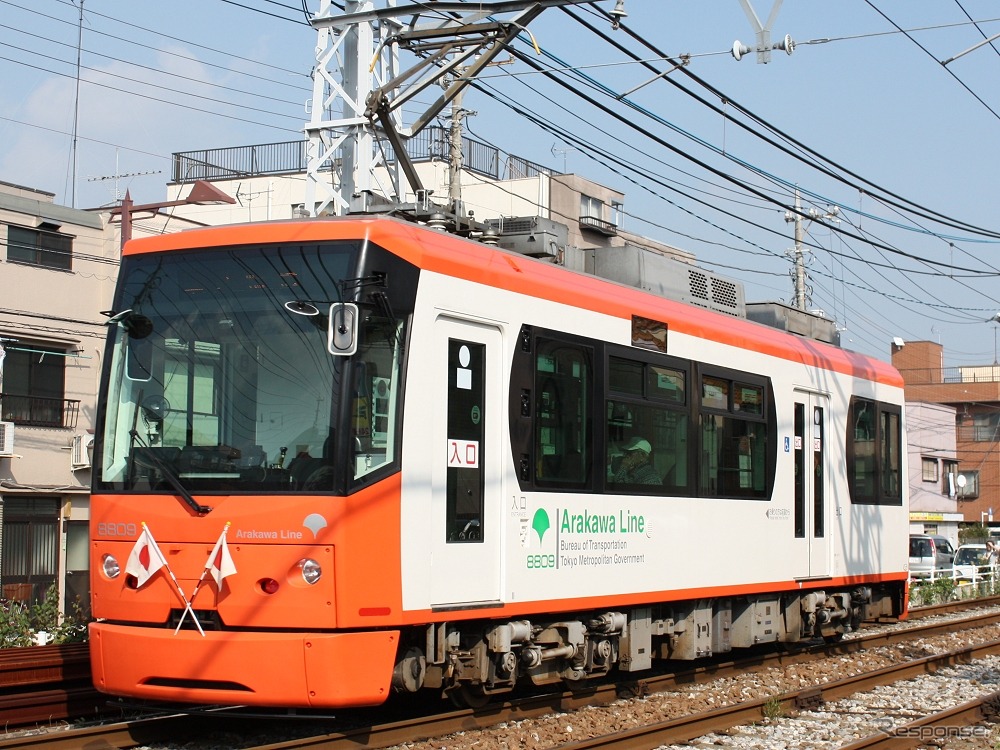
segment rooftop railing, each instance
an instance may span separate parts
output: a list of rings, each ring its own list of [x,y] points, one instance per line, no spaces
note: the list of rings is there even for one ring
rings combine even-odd
[[[981,383],[1000,382],[1000,365],[970,365],[965,366],[934,368],[902,368],[900,372],[908,383],[919,384],[961,383]]]
[[[221,180],[303,173],[307,166],[307,140],[292,141],[173,153],[172,179],[174,183],[186,183],[198,180]],[[553,173],[550,169],[520,157],[506,154],[496,147],[468,137],[462,137],[463,167],[473,172],[495,180],[528,178]],[[413,161],[447,160],[449,153],[448,132],[445,128],[435,126],[426,128],[407,141],[407,152]],[[395,163],[395,154],[389,145],[385,144],[386,159],[391,163]],[[332,169],[334,162],[326,162],[324,169]],[[341,157],[335,156],[334,161],[339,163]]]

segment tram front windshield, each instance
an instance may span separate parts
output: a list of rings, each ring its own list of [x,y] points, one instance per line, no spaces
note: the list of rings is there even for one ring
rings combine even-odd
[[[309,492],[341,489],[392,461],[402,322],[392,318],[389,305],[358,307],[354,356],[331,354],[327,328],[341,322],[345,292],[359,297],[358,243],[225,248],[131,256],[124,258],[109,342],[98,486],[105,491],[182,492]]]

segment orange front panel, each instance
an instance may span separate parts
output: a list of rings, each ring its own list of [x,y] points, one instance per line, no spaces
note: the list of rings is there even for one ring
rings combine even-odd
[[[400,503],[401,479],[398,473],[383,481],[343,499],[344,511],[332,535],[336,549],[335,554],[338,628],[385,627],[399,624],[402,612],[401,574]]]
[[[134,696],[152,700],[313,707],[345,707],[381,704],[387,697],[398,640],[398,631],[329,634],[309,633],[252,633],[206,632],[204,638],[196,632],[153,629],[95,623],[90,626],[91,660],[94,685],[103,692]]]
[[[185,608],[178,589],[188,598],[194,596],[193,607],[200,610],[217,609],[223,622],[229,627],[287,627],[293,623],[317,629],[335,627],[334,551],[332,545],[267,545],[243,543],[228,545],[237,571],[225,579],[220,593],[211,577],[206,576],[198,588],[198,581],[213,544],[161,542],[160,546],[169,566],[158,571],[139,589],[129,588],[124,574],[113,580],[106,578],[98,564],[93,575],[92,598],[95,617],[118,621],[164,623],[172,610]],[[297,563],[306,556],[316,560],[323,566],[324,576],[315,586],[309,586],[302,580]],[[114,555],[124,567],[133,544],[119,542],[94,542],[95,548]],[[258,583],[266,577],[279,581],[277,593],[265,594]]]
[[[192,517],[183,504],[167,496],[95,495],[92,500],[92,597],[95,617],[122,622],[164,623],[172,610],[184,608],[169,571],[173,573],[186,597],[192,596],[223,524],[232,521],[226,538],[237,572],[225,579],[220,594],[211,578],[204,579],[193,605],[196,609],[218,609],[223,623],[228,627],[328,629],[393,626],[401,616],[399,474],[347,497],[314,496],[210,497],[217,508],[206,517]],[[145,519],[168,563],[138,590],[127,587],[125,573],[114,580],[103,575],[103,555],[113,554],[123,569],[137,537],[141,519]],[[318,583],[311,587],[303,582],[296,563],[307,557],[319,562],[324,573]],[[261,591],[260,580],[273,577],[280,585],[277,593],[269,595]],[[302,523],[307,517],[323,519],[307,528]]]

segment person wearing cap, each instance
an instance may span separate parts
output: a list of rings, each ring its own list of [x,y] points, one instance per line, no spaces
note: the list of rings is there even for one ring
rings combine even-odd
[[[660,484],[661,480],[652,464],[651,456],[652,448],[648,441],[639,437],[634,437],[623,446],[624,456],[614,478],[615,483],[634,484]]]

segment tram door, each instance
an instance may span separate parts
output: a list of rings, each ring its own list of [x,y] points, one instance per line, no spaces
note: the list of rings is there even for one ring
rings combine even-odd
[[[438,383],[429,412],[434,414],[432,479],[431,604],[437,606],[481,602],[494,602],[500,600],[501,502],[501,426],[503,418],[502,379],[502,338],[499,330],[489,325],[440,317],[436,323],[434,354],[439,375]]]
[[[796,391],[794,407],[794,439],[795,481],[793,517],[795,538],[805,540],[808,553],[805,568],[798,571],[798,577],[818,577],[830,575],[832,566],[831,553],[830,505],[828,473],[829,449],[827,444],[828,416],[828,398],[821,394]]]

